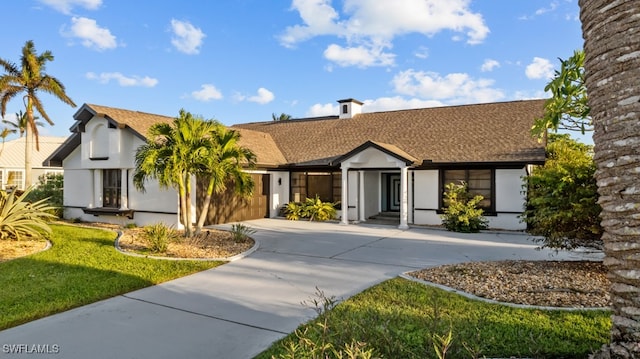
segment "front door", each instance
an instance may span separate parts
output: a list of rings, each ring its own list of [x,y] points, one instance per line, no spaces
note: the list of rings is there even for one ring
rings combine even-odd
[[[387,202],[386,211],[400,211],[401,191],[401,183],[400,174],[386,174],[386,204]]]

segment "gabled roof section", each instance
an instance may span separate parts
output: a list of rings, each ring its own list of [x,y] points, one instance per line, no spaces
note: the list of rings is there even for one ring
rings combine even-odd
[[[120,129],[129,128],[135,135],[144,140],[150,127],[157,123],[171,123],[174,118],[166,116],[135,111],[92,104],[85,104],[73,115],[77,122],[71,128],[72,132],[81,131],[84,125],[95,116],[103,117],[112,125]]]
[[[80,145],[81,141],[81,133],[74,133],[69,137],[50,154],[43,162],[43,166],[54,167],[63,167],[63,160],[76,148]]]
[[[142,140],[146,140],[146,136],[150,127],[157,123],[172,123],[175,118],[165,116],[92,104],[84,104],[74,115],[76,122],[70,129],[74,134],[50,156],[44,161],[50,165],[62,165],[62,161],[76,148],[81,144],[81,133],[86,123],[96,116],[105,118],[112,126],[122,129],[129,129]],[[270,134],[246,129],[232,128],[240,133],[240,139],[239,144],[250,149],[256,154],[258,165],[263,166],[279,166],[287,162]]]
[[[535,118],[543,116],[545,99],[505,102],[366,113],[347,119],[338,119],[334,116],[321,118],[239,124],[232,127],[254,130],[270,134],[289,164],[311,163],[328,165],[360,145],[371,141],[389,150],[392,145],[420,162],[439,163],[541,163],[545,160],[544,143],[540,143],[529,134]]]
[[[338,164],[351,157],[369,148],[374,148],[395,158],[399,160],[404,162],[408,165],[414,165],[419,164],[418,159],[409,154],[401,149],[394,145],[372,141],[368,141],[363,144],[355,148],[344,155],[337,158],[336,160],[332,161],[332,164]]]
[[[0,154],[0,168],[24,168],[25,144],[25,137],[15,139],[5,142],[4,145],[0,144],[1,153]],[[35,168],[47,166],[42,163],[62,144],[68,139],[64,137],[39,136],[39,144],[40,150],[36,152],[35,138],[32,142],[32,163]]]
[[[270,134],[246,129],[232,128],[232,130],[237,131],[240,135],[239,145],[251,149],[257,157],[257,164],[260,166],[278,166],[286,163],[286,159],[284,157]]]

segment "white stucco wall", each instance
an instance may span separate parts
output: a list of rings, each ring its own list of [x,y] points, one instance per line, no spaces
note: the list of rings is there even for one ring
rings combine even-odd
[[[376,171],[369,171],[363,173],[365,186],[364,191],[364,200],[365,220],[371,216],[378,214],[381,211],[379,210],[380,206],[381,186],[380,179],[380,172]]]
[[[268,173],[270,174],[270,212],[269,216],[272,218],[278,216],[280,208],[285,205],[289,202],[289,185],[290,187],[289,172],[273,171]]]
[[[81,135],[81,145],[77,148],[63,161],[65,186],[63,201],[65,208],[65,218],[79,218],[83,221],[96,221],[119,224],[134,223],[140,226],[161,222],[171,226],[179,227],[178,210],[178,195],[174,189],[161,189],[156,180],[151,180],[145,183],[145,192],[138,191],[133,185],[134,163],[135,150],[145,142],[128,130],[108,128],[108,121],[100,117],[95,117],[85,125],[85,130]],[[121,206],[134,210],[134,218],[130,220],[119,216],[85,214],[82,208],[93,208],[102,206],[102,169],[120,169],[125,174],[126,180],[122,185],[124,200]],[[196,197],[194,192],[192,198],[192,211],[195,219],[195,203]],[[107,146],[106,150],[94,146]],[[195,178],[191,185],[195,190]]]
[[[520,230],[526,230],[526,225],[518,217],[523,210],[527,194],[523,192],[523,176],[526,176],[526,171],[523,167],[522,169],[497,169],[495,172],[496,193],[495,204],[498,215],[489,217],[489,227],[497,229]]]
[[[85,124],[85,130],[81,135],[81,159],[83,168],[133,168],[135,152],[139,145],[144,144],[143,140],[136,136],[130,131],[114,128],[108,128],[108,121],[101,117],[95,117]],[[108,160],[100,159],[91,160],[91,158],[108,158]]]
[[[348,174],[348,220],[352,221],[356,221],[358,218],[359,202],[358,204],[359,184],[359,177],[357,171],[349,171]],[[343,208],[344,211],[344,205]]]
[[[524,168],[522,169],[500,169],[496,170],[496,212],[522,212],[526,196],[523,192],[523,176],[527,176]]]
[[[436,211],[439,207],[439,170],[418,170],[413,172],[414,177],[413,194],[413,223],[425,225],[437,225],[441,224],[441,220]]]

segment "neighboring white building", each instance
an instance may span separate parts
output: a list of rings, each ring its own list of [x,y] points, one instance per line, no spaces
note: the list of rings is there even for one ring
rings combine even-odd
[[[23,190],[29,185],[25,183],[25,137],[21,137],[16,139],[7,141],[0,145],[0,190],[15,188]],[[32,141],[32,185],[38,184],[39,177],[51,173],[63,173],[63,166],[54,167],[50,167],[43,164],[48,157],[58,148],[63,144],[67,138],[63,137],[39,136],[39,144],[40,150],[37,152],[35,141]]]
[[[517,217],[522,213],[526,194],[523,190],[523,179],[532,165],[544,164],[545,158],[544,144],[531,137],[530,132],[534,119],[544,114],[544,100],[533,100],[369,113],[362,113],[363,103],[353,99],[339,100],[341,113],[336,116],[241,124],[230,127],[241,134],[241,144],[257,154],[258,168],[251,171],[256,185],[253,199],[243,203],[228,195],[217,196],[209,215],[209,224],[277,216],[285,203],[319,195],[324,201],[341,202],[341,223],[364,222],[382,212],[397,214],[399,227],[442,224],[440,217],[444,184],[465,180],[471,192],[486,197],[482,204],[491,228],[522,230],[526,225]],[[65,217],[114,222],[132,221],[139,225],[161,221],[173,225],[178,225],[178,198],[174,190],[162,190],[154,183],[148,183],[146,193],[137,192],[132,183],[135,150],[144,143],[146,131],[153,123],[173,121],[172,117],[86,104],[74,116],[76,123],[71,129],[74,135],[49,158],[52,164],[64,165],[65,173]]]

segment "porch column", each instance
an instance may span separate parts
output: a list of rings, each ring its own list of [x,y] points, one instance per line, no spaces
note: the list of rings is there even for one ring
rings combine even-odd
[[[97,208],[102,207],[103,203],[102,192],[102,169],[93,169],[93,199],[90,208]]]
[[[349,208],[348,199],[348,169],[344,163],[341,166],[341,176],[342,174],[341,183],[341,200],[342,216],[340,224],[344,225],[348,225],[348,206]]]
[[[127,195],[128,191],[128,170],[126,169],[121,169],[120,200],[120,205],[121,209],[128,209],[128,199]]]
[[[401,168],[401,188],[400,211],[400,224],[398,228],[403,230],[409,228],[408,223],[408,168],[405,164],[405,166]]]
[[[365,207],[364,203],[365,199],[364,173],[364,171],[359,171],[358,174],[359,182],[358,187],[359,191],[358,196],[358,208],[359,216],[358,214],[359,220],[359,222],[364,222],[366,221],[365,214]]]

